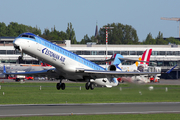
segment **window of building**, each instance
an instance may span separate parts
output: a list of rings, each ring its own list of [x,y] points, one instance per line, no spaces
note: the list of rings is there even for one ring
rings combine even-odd
[[[113,55],[113,51],[108,51],[108,55]]]
[[[0,50],[0,54],[6,54],[6,50]]]
[[[160,51],[159,54],[162,55],[166,55],[166,51]]]
[[[119,51],[114,51],[114,54],[121,54],[121,52]]]
[[[97,51],[91,51],[91,55],[97,55]]]
[[[177,62],[175,61],[169,61],[169,66],[173,66],[177,65]]]
[[[7,54],[14,54],[15,51],[13,50],[7,50]]]
[[[168,61],[164,61],[164,66],[169,66],[169,62]]]
[[[144,52],[145,51],[137,51],[137,55],[142,55]]]
[[[105,55],[105,51],[98,51],[98,55]]]
[[[175,51],[175,55],[178,56],[180,55],[180,51]]]
[[[121,51],[121,55],[128,55],[128,51]]]
[[[76,51],[77,56],[78,55],[81,55],[81,51]]]
[[[136,51],[131,51],[130,50],[129,55],[136,55]]]
[[[84,55],[90,55],[90,51],[84,51]]]
[[[173,51],[167,51],[167,55],[173,55]]]
[[[157,61],[157,66],[163,66],[163,61]]]
[[[158,51],[152,51],[152,54],[150,54],[154,56],[158,55]]]

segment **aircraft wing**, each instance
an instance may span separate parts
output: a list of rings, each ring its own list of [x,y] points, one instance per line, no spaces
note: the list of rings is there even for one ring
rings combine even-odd
[[[81,72],[84,72],[84,74],[89,74],[90,76],[94,76],[96,78],[105,78],[108,77],[106,78],[115,77],[116,78],[121,77],[132,76],[147,75],[152,75],[161,74],[161,72],[130,72],[116,71],[105,71],[91,70],[85,70]]]
[[[54,68],[43,70],[38,71],[24,72],[12,72],[14,73],[10,72],[6,72],[6,70],[5,65],[3,69],[3,74],[8,75],[52,75],[52,74],[57,72],[53,72],[56,70],[56,68]]]
[[[117,78],[121,77],[132,76],[149,75],[155,75],[164,73],[162,72],[133,72],[117,71],[107,71],[91,70],[87,70],[85,70],[81,69],[77,70],[77,72],[81,72],[85,74],[87,74],[92,77],[97,78],[104,78],[113,77]],[[165,72],[165,73],[169,74],[177,65],[174,66],[174,67]]]

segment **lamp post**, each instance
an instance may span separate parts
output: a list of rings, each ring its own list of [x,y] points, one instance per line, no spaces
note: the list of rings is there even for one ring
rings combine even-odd
[[[101,27],[101,29],[106,29],[106,61],[107,59],[107,51],[108,39],[108,29],[114,29],[114,27]],[[106,63],[106,69],[107,67],[107,61]]]

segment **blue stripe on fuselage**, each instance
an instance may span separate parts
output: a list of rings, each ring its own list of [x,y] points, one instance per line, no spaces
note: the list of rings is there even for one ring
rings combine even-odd
[[[48,49],[52,51],[55,51],[61,54],[63,54],[63,55],[83,64],[95,70],[105,70],[104,68],[86,59],[71,52],[65,49],[50,42],[42,38],[31,33],[24,33],[18,36],[20,37],[17,38],[21,38],[31,40],[36,42],[46,47],[43,48],[41,49],[45,51],[41,51],[44,52],[43,55],[46,51],[46,49]],[[35,37],[35,39],[25,37],[21,37],[21,35],[30,35]]]

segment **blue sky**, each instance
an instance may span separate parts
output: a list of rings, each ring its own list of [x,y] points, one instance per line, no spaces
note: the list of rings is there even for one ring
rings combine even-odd
[[[16,22],[20,24],[28,25],[34,27],[38,26],[43,32],[45,28],[51,29],[55,26],[58,31],[66,31],[68,22],[71,22],[75,31],[77,41],[83,40],[84,35],[88,34],[89,37],[95,34],[96,21],[98,21],[98,28],[103,27],[103,25],[114,23],[120,23],[130,25],[136,29],[139,40],[140,42],[146,39],[148,33],[152,34],[154,38],[157,36],[159,31],[161,31],[164,37],[179,37],[179,23],[175,21],[160,20],[161,17],[180,17],[180,0],[31,0],[27,1],[21,0],[1,0],[0,5],[0,22],[4,22],[7,26],[11,22]]]

